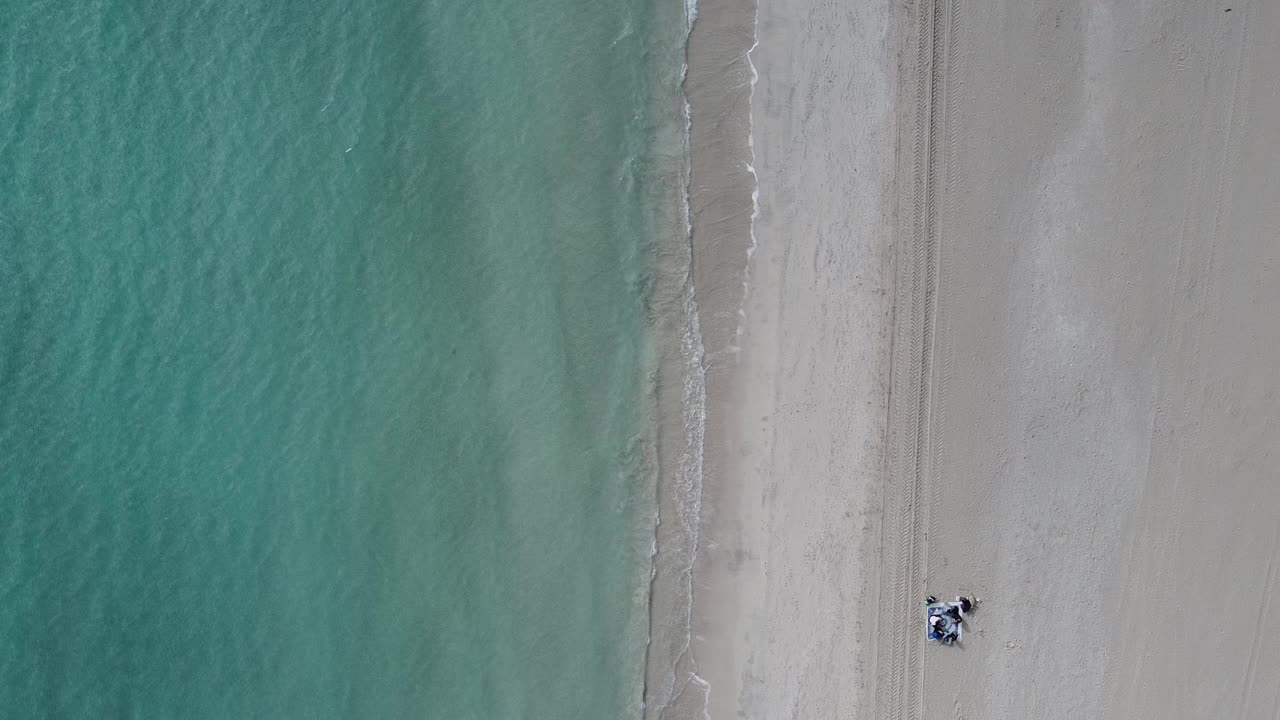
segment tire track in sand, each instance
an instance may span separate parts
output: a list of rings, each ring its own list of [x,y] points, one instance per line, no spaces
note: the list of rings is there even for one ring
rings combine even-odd
[[[922,638],[917,606],[923,596],[927,559],[925,544],[931,506],[937,496],[929,481],[932,465],[929,448],[933,386],[934,327],[937,311],[938,216],[936,202],[939,184],[940,150],[945,138],[944,75],[950,36],[959,16],[955,0],[916,0],[906,47],[915,47],[915,57],[904,57],[900,105],[910,111],[899,120],[898,209],[889,409],[882,529],[878,611],[874,643],[874,717],[883,719],[919,720],[923,703]]]

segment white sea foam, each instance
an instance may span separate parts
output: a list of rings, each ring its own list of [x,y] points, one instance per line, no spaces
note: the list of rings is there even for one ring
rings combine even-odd
[[[679,352],[681,383],[681,417],[685,442],[676,467],[667,470],[672,474],[662,481],[675,503],[663,505],[674,517],[660,517],[657,522],[673,524],[677,541],[664,541],[661,549],[655,540],[653,578],[659,578],[659,571],[671,573],[678,595],[669,617],[651,617],[651,622],[660,624],[650,628],[650,638],[664,634],[654,632],[654,627],[674,632],[664,650],[672,656],[650,659],[661,664],[653,679],[660,684],[647,699],[654,704],[646,709],[646,717],[662,718],[686,692],[697,692],[700,698],[687,697],[686,701],[702,702],[702,717],[709,718],[710,685],[698,672],[697,662],[692,656],[692,635],[694,567],[701,541],[700,533],[702,524],[706,409],[706,354],[699,318],[699,296],[692,267],[693,253],[691,106],[687,92],[683,99],[683,159],[680,207],[690,264],[684,281],[680,323]],[[760,214],[759,191],[751,112],[759,76],[751,56],[758,46],[758,10],[753,17],[753,41],[745,56],[750,75],[747,108],[747,157],[743,164],[752,177],[751,211],[736,335],[744,333],[745,310],[750,287],[750,265],[758,245],[754,226]],[[686,28],[690,36],[698,14],[697,0],[685,0]],[[681,70],[681,88],[688,79],[688,56]],[[659,550],[663,567],[657,567]],[[663,539],[673,534],[664,531]]]
[[[691,682],[697,685],[702,689],[704,698],[701,716],[706,720],[711,720],[709,700],[710,700],[710,684],[695,673],[691,678]]]
[[[680,413],[686,443],[671,477],[660,478],[664,493],[676,500],[674,517],[664,517],[659,504],[654,520],[654,534],[651,549],[650,598],[650,625],[646,639],[648,650],[646,664],[659,663],[660,687],[648,688],[641,700],[641,709],[646,717],[661,717],[688,681],[677,682],[676,670],[680,660],[689,652],[692,602],[691,576],[696,552],[701,510],[703,433],[705,409],[705,389],[702,366],[703,354],[692,270],[692,215],[690,199],[691,165],[691,107],[683,88],[688,76],[688,43],[697,14],[697,0],[685,0],[685,57],[680,70],[679,83],[682,95],[680,136],[681,148],[679,219],[683,227],[684,276],[680,280],[683,296],[679,308],[679,352],[681,384]],[[670,572],[685,593],[676,603],[674,618],[654,616],[654,592],[659,591],[659,572]],[[662,639],[664,632],[655,633],[655,628],[683,630],[683,638],[678,638],[674,655],[652,656],[655,634]],[[669,522],[676,527],[674,546],[659,543],[660,526]],[[653,701],[653,707],[645,707],[646,701]]]
[[[760,215],[759,194],[759,178],[755,168],[756,159],[754,145],[754,97],[759,75],[751,57],[759,44],[759,12],[757,8],[753,21],[753,44],[746,54],[747,63],[750,70],[750,87],[747,106],[747,145],[750,158],[744,165],[752,177],[752,190],[751,194],[752,208],[749,224],[749,241],[746,253],[742,284],[742,296],[738,310],[738,320],[734,337],[740,337],[745,329],[746,310],[750,287],[751,262],[757,247],[757,239],[755,229],[756,221]]]

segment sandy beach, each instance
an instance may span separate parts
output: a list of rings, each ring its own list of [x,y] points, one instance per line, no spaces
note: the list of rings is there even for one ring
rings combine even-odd
[[[1274,612],[1280,561],[1280,480],[1271,455],[1280,438],[1280,143],[1280,95],[1265,77],[1280,61],[1280,5],[1258,2],[1131,4],[1033,2],[985,6],[948,0],[902,4],[761,0],[758,8],[704,1],[690,46],[693,253],[706,378],[701,522],[692,573],[692,637],[669,702],[647,705],[652,718],[1275,718],[1280,704],[1280,651],[1259,629]],[[919,603],[924,594],[982,596],[961,648],[925,643]]]

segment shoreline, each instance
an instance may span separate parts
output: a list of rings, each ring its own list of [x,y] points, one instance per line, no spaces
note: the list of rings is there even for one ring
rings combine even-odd
[[[833,4],[810,0],[784,0],[763,10],[719,0],[702,0],[689,37],[685,95],[688,105],[689,304],[682,308],[702,345],[660,362],[660,505],[646,680],[645,719],[709,718],[827,713],[834,707],[869,707],[871,677],[864,666],[864,644],[874,631],[879,543],[880,478],[885,455],[896,156],[897,16],[891,3],[847,15]],[[675,418],[688,419],[688,396],[675,408],[673,384],[701,370],[705,386],[702,434],[674,438]],[[680,460],[699,455],[698,513],[685,513],[672,498],[692,489]],[[830,53],[861,64],[848,88],[830,84]],[[831,22],[802,30],[791,18],[827,14]],[[803,103],[794,102],[797,88],[809,90]],[[796,42],[800,31],[818,47]],[[847,611],[865,607],[860,619]],[[824,671],[811,666],[820,655]]]
[[[707,476],[718,477],[715,448],[706,446],[708,398],[726,382],[734,357],[752,244],[750,240],[756,184],[751,165],[749,99],[754,73],[745,54],[755,42],[754,11],[748,18],[726,0],[706,0],[685,6],[689,29],[681,94],[685,126],[682,169],[678,175],[685,245],[659,249],[654,315],[659,356],[656,368],[658,515],[649,602],[649,639],[645,662],[644,718],[704,717],[708,686],[701,676],[692,645],[697,625],[696,562],[720,493],[706,485]]]

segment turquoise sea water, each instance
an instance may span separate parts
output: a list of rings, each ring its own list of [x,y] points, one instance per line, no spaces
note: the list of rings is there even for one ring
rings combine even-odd
[[[659,122],[648,102],[678,77],[669,52],[680,29],[658,23],[653,7],[625,0],[208,2],[0,0],[0,694],[7,718],[616,718],[638,713],[654,491],[644,451],[651,426],[646,290],[654,240],[648,160]]]

